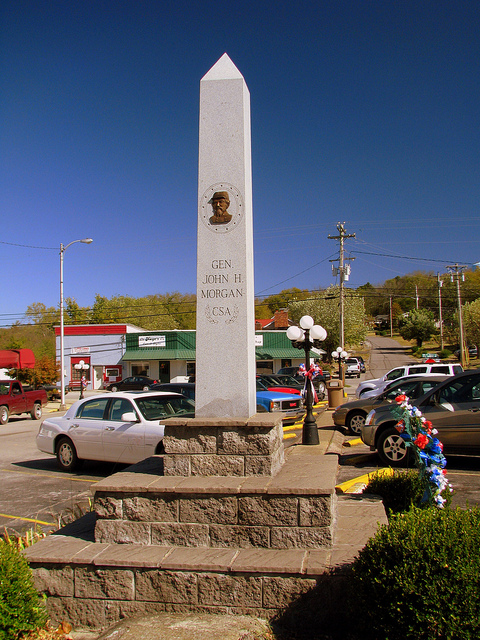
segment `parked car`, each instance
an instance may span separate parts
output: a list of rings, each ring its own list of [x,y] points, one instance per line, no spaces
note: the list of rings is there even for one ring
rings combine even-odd
[[[120,391],[135,390],[140,390],[147,391],[152,385],[157,383],[158,381],[148,377],[144,376],[131,376],[124,379],[118,382],[114,382],[106,386],[106,390],[114,392]]]
[[[43,384],[41,385],[37,385],[36,389],[43,389],[46,391],[48,400],[50,401],[61,400],[61,392],[60,388],[56,385],[52,384]]]
[[[279,379],[282,382],[294,388],[299,388],[301,393],[305,388],[305,376],[298,376],[298,379],[288,375],[284,374],[275,374],[275,377]],[[314,402],[320,401],[324,399],[326,394],[326,388],[324,380],[317,380],[316,384],[314,379],[314,386],[316,397]]]
[[[326,394],[326,383],[331,377],[330,372],[326,370],[322,370],[322,373],[317,375],[313,380],[314,387],[316,391],[317,395],[319,399],[323,399]],[[285,367],[280,369],[277,375],[284,374],[292,376],[296,381],[301,383],[303,387],[305,383],[305,376],[299,372],[299,367]]]
[[[366,371],[366,365],[363,359],[363,357],[359,356],[355,356],[359,362],[360,363],[360,367],[361,373],[365,373]]]
[[[385,381],[377,385],[376,387],[369,391],[365,391],[361,396],[361,399],[373,398],[377,396],[381,393],[388,389],[397,382],[409,380],[411,378],[432,378],[432,373],[422,373],[420,374],[416,374],[412,376],[407,375],[392,381]],[[441,380],[445,380],[446,378],[451,377],[447,374],[436,374]]]
[[[415,405],[438,431],[438,436],[443,445],[443,453],[480,454],[480,369],[463,372],[449,378],[422,396],[415,400]],[[376,450],[383,463],[393,467],[404,466],[408,461],[408,452],[405,442],[395,427],[398,420],[398,408],[393,405],[382,405],[370,412],[361,431],[362,441],[369,446],[371,450]]]
[[[369,412],[373,409],[385,403],[391,403],[399,395],[403,393],[413,400],[419,397],[445,380],[445,376],[435,376],[424,374],[426,375],[407,377],[392,381],[387,384],[385,389],[380,393],[371,397],[365,397],[370,394],[365,394],[358,400],[354,400],[338,406],[335,410],[332,417],[335,425],[341,427],[347,428],[350,433],[354,435],[359,435]]]
[[[10,415],[20,415],[24,413],[29,413],[32,419],[39,420],[42,416],[42,408],[48,401],[47,394],[44,389],[28,390],[24,389],[21,383],[16,380],[0,380],[0,425],[4,425],[8,423]]]
[[[280,369],[279,368],[278,374],[283,374],[290,375],[294,377],[297,377],[299,369],[299,367],[297,366],[293,366],[288,367],[284,367]],[[322,369],[321,377],[325,380],[324,381],[330,380],[331,376],[330,372],[326,369]]]
[[[302,396],[269,391],[258,379],[256,385],[256,392],[257,412],[284,412],[283,424],[293,423],[305,414],[304,403]]]
[[[467,347],[468,355],[470,358],[477,358],[478,352],[477,346],[473,345],[471,345]],[[456,350],[453,354],[457,357],[460,357],[460,350]]]
[[[449,376],[455,375],[463,371],[462,366],[458,363],[425,364],[415,364],[396,367],[388,372],[383,376],[379,378],[366,380],[360,383],[356,390],[356,397],[359,398],[367,391],[374,389],[380,384],[388,380],[394,380],[404,376],[417,375],[422,373],[437,374],[443,374]]]
[[[345,377],[355,377],[360,378],[361,374],[361,368],[360,361],[356,358],[350,357],[345,360]]]
[[[174,416],[194,417],[194,403],[180,394],[161,392],[114,392],[110,394],[101,394],[75,402],[62,417],[49,417],[42,423],[36,438],[36,443],[39,450],[56,456],[59,467],[65,471],[73,471],[84,459],[133,464],[155,454],[163,453],[164,422]]]
[[[301,395],[302,388],[294,379],[294,386],[287,385],[282,383],[279,379],[272,375],[265,374],[258,375],[257,373],[256,379],[265,385],[268,390],[273,391],[290,394],[297,395]]]
[[[178,393],[194,401],[195,399],[195,383],[190,382],[184,383],[174,383],[156,383],[151,386],[149,390],[156,391],[162,391],[173,392]]]
[[[288,423],[293,422],[304,414],[304,405],[303,398],[298,394],[287,394],[277,391],[272,391],[262,382],[257,377],[256,386],[256,390],[257,412],[274,411],[283,411],[285,414],[284,423]],[[193,401],[195,400],[195,383],[163,383],[154,385],[150,388],[153,390],[158,390],[175,391],[181,393]]]
[[[280,382],[284,386],[292,388],[303,392],[304,386],[304,378],[300,381],[290,375],[284,374],[271,374],[273,376],[268,376],[274,378]]]

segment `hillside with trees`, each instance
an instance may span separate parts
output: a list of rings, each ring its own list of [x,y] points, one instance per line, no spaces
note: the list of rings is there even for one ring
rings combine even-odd
[[[444,339],[453,345],[458,345],[459,340],[457,287],[448,274],[436,274],[432,272],[416,271],[403,276],[396,276],[380,284],[367,283],[356,288],[345,288],[345,340],[348,347],[358,344],[364,340],[368,329],[374,327],[375,319],[382,316],[389,326],[391,317],[394,330],[420,344],[429,337],[438,335],[440,314],[442,318]],[[139,297],[116,295],[109,298],[97,293],[91,307],[80,307],[74,298],[66,298],[64,305],[64,324],[95,324],[128,323],[147,330],[194,329],[196,324],[196,295],[173,292]],[[55,340],[54,327],[60,325],[60,312],[58,307],[47,307],[41,302],[33,302],[25,311],[24,319],[0,330],[0,349],[31,348],[38,363],[38,379],[44,382],[54,382],[57,377],[55,358]],[[339,286],[312,291],[293,287],[255,300],[255,315],[257,319],[271,318],[277,309],[288,309],[290,318],[296,322],[305,313],[312,315],[317,323],[325,327],[328,337],[324,347],[328,354],[339,344]],[[460,286],[465,340],[471,344],[480,344],[480,269],[466,270]]]

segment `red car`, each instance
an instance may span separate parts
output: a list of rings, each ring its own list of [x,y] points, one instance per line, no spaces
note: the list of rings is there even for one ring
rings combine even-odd
[[[297,395],[301,395],[301,388],[297,387],[284,386],[281,382],[273,379],[273,376],[263,375],[257,375],[256,378],[264,387],[270,391],[290,394]]]

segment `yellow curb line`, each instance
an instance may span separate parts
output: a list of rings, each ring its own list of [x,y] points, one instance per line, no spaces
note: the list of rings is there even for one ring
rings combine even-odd
[[[344,446],[347,447],[351,447],[363,444],[361,438],[357,438],[344,442]]]
[[[4,472],[8,472],[33,476],[47,477],[56,479],[63,478],[70,480],[68,481],[84,482],[91,483],[95,483],[100,482],[97,480],[91,480],[80,478],[76,478],[68,476],[64,476],[59,473],[59,475],[48,474],[40,473],[35,473],[26,471],[22,471],[14,469],[0,469],[0,471]]]
[[[394,469],[390,467],[388,468],[381,468],[373,472],[357,477],[345,482],[340,484],[335,487],[338,492],[343,493],[360,493],[363,488],[367,485],[370,478],[376,475],[385,476],[392,476],[394,473]],[[356,489],[354,491],[350,491],[351,487]]]
[[[295,431],[299,430],[302,426],[303,425],[298,425],[298,426],[295,424],[292,425],[283,427],[283,431],[286,432],[291,431]]]
[[[36,523],[38,524],[49,525],[55,525],[56,523],[42,521],[35,519],[16,516],[0,513],[0,517],[8,518],[10,519],[19,520]]]
[[[294,438],[298,437],[297,436],[297,434],[291,433],[287,433],[289,434],[284,434],[283,439],[284,440]]]

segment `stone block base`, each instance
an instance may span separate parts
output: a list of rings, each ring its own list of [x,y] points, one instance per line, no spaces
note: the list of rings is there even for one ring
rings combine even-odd
[[[303,549],[330,548],[332,541],[332,525],[334,520],[336,499],[334,486],[337,464],[336,456],[324,456],[321,448],[300,445],[288,450],[285,464],[276,476],[246,477],[242,476],[212,477],[155,476],[154,465],[155,459],[150,459],[102,481],[95,486],[95,510],[97,514],[95,541],[108,543],[225,548]]]
[[[378,499],[352,499],[339,498],[333,546],[329,549],[276,549],[201,548],[152,545],[98,543],[65,535],[52,535],[24,551],[32,569],[37,589],[47,595],[47,606],[53,624],[67,619],[76,627],[105,628],[123,618],[162,612],[197,612],[254,616],[269,619],[287,608],[305,593],[316,587],[325,603],[329,602],[329,595],[341,576],[338,572],[342,567],[346,571],[355,556],[375,531],[379,523],[387,523],[383,506]]]
[[[281,469],[284,459],[282,413],[265,413],[256,415],[247,419],[221,419],[207,418],[171,419],[166,422],[163,443],[165,448],[164,476],[273,476]]]

